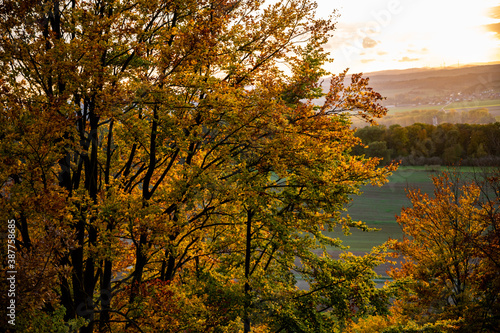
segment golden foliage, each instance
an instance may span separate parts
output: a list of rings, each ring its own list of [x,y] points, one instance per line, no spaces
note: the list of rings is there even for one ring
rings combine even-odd
[[[316,108],[311,99],[323,96],[318,79],[327,74],[321,67],[329,59],[322,47],[334,29],[333,19],[315,19],[315,3],[309,0],[281,1],[269,6],[257,0],[191,0],[29,1],[5,0],[0,5],[0,120],[4,125],[0,132],[2,199],[1,214],[17,218],[19,269],[23,271],[27,304],[50,314],[54,301],[65,307],[64,320],[84,319],[88,325],[81,332],[127,330],[172,331],[190,325],[194,330],[231,329],[279,330],[280,319],[296,317],[295,323],[322,329],[357,315],[344,309],[348,302],[317,295],[331,287],[331,271],[311,296],[295,288],[296,257],[310,264],[318,261],[313,249],[339,243],[321,234],[321,229],[358,225],[340,215],[362,183],[382,184],[394,166],[377,168],[378,160],[349,155],[358,141],[350,127],[349,116],[358,115],[370,122],[387,111],[377,103],[381,98],[360,75],[352,76],[351,84],[344,84],[346,72],[334,76],[324,105]],[[377,298],[372,285],[366,281],[376,261],[361,261],[366,270],[354,276],[363,288],[340,283],[347,291],[331,294],[337,297],[360,297],[366,292]],[[341,308],[335,321],[316,310],[320,305],[337,304]],[[227,317],[220,306],[211,305],[223,292],[234,308]],[[353,263],[340,266],[340,272],[354,269]],[[291,73],[283,72],[281,64],[290,65]],[[332,270],[331,257],[322,265]]]

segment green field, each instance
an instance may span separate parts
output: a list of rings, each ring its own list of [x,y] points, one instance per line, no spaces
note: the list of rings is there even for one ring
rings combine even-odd
[[[360,251],[365,252],[370,250],[374,246],[382,244],[389,238],[402,238],[401,230],[396,221],[396,215],[400,214],[401,208],[410,206],[410,201],[407,199],[405,191],[408,188],[419,188],[424,192],[432,194],[433,186],[431,176],[446,168],[436,167],[400,167],[393,175],[389,177],[389,182],[382,187],[364,186],[362,195],[354,197],[352,203],[348,208],[348,213],[353,220],[360,220],[366,223],[370,227],[378,228],[381,231],[369,232],[365,232],[352,228],[351,230],[352,234],[348,236],[343,235],[341,231],[328,232],[326,234],[332,237],[338,237],[344,241],[344,245],[350,246],[349,250],[355,252]],[[461,168],[460,172],[468,172],[468,168]]]
[[[432,109],[440,110],[444,107],[445,110],[456,109],[468,109],[481,108],[496,107],[500,106],[500,99],[496,99],[492,100],[484,100],[464,101],[454,102],[450,104],[436,105],[409,106],[401,107],[392,107],[388,110],[388,114],[392,114],[416,110],[434,110]]]

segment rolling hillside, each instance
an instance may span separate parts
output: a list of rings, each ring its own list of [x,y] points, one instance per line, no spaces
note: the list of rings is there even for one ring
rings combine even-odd
[[[392,70],[369,73],[363,75],[370,78],[370,86],[387,98],[382,102],[389,110],[388,116],[378,122],[382,124],[390,125],[398,122],[402,112],[412,112],[412,120],[407,120],[400,122],[404,127],[416,122],[423,122],[432,124],[432,120],[434,116],[441,119],[450,117],[450,115],[443,117],[443,113],[454,112],[454,119],[445,121],[455,123],[467,122],[468,117],[461,111],[470,111],[480,109],[488,114],[488,122],[500,121],[500,64],[488,64],[484,65],[465,66],[458,68],[442,68],[438,69],[420,68],[401,70]],[[326,93],[329,83],[329,79],[325,78],[322,84]],[[366,125],[363,121],[354,121],[356,127],[362,127]],[[421,115],[425,113],[425,117],[420,117],[415,110],[422,110]],[[323,101],[317,100],[318,105]]]
[[[387,98],[386,105],[399,107],[404,106],[433,105],[438,105],[451,102],[496,99],[500,98],[500,63],[490,65],[482,65],[457,68],[431,69],[418,69],[387,71],[370,73],[365,74],[370,78],[371,86]]]

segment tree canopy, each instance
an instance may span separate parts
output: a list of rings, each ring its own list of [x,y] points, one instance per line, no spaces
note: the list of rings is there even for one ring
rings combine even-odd
[[[395,254],[404,256],[405,260],[400,267],[393,268],[388,274],[394,279],[393,287],[399,290],[389,315],[371,316],[358,322],[353,331],[358,333],[365,332],[497,332],[500,321],[499,297],[500,293],[499,254],[500,235],[499,231],[500,213],[499,168],[485,168],[482,172],[476,171],[471,177],[459,172],[446,172],[432,178],[435,188],[433,196],[416,189],[407,192],[413,207],[404,208],[397,220],[404,232],[404,239],[391,241]]]
[[[413,280],[407,291],[398,304],[402,314],[420,323],[429,323],[446,320],[455,321],[450,331],[463,332],[490,332],[498,330],[499,318],[499,294],[500,288],[498,276],[499,214],[498,169],[481,174],[477,174],[475,179],[468,179],[464,176],[456,173],[447,173],[433,178],[435,189],[433,198],[416,190],[409,192],[413,207],[403,209],[398,221],[407,237],[402,241],[395,243],[394,248],[409,260],[399,269],[393,270],[392,274],[396,279],[409,278]]]
[[[350,155],[351,149],[360,142],[350,128],[350,117],[356,115],[370,122],[387,111],[377,103],[382,97],[368,86],[368,80],[356,74],[345,84],[345,72],[331,77],[331,87],[322,106],[316,108],[310,100],[323,95],[318,80],[327,73],[321,67],[329,58],[323,47],[334,28],[333,18],[317,19],[313,0],[279,1],[269,6],[258,0],[70,0],[25,1],[5,0],[0,5],[0,167],[2,216],[15,219],[18,280],[17,328],[27,332],[56,331],[77,327],[82,332],[169,332],[188,331],[317,332],[339,330],[357,316],[384,311],[387,300],[386,292],[375,289],[373,268],[381,258],[376,252],[360,258],[347,255],[336,261],[325,251],[327,246],[341,247],[340,241],[323,236],[322,229],[366,227],[341,215],[351,197],[364,183],[382,184],[393,167],[377,168],[378,159]],[[297,278],[309,282],[309,290],[296,289]]]
[[[500,162],[500,122],[485,125],[463,124],[454,124],[446,123],[436,126],[419,123],[404,127],[397,125],[393,125],[387,128],[383,125],[366,127],[358,129],[355,135],[361,139],[363,144],[353,149],[353,154],[365,154],[371,157],[383,157],[383,163],[389,163],[393,160],[399,160],[402,165],[451,165],[456,164],[472,166],[476,165],[489,166],[498,166]]]

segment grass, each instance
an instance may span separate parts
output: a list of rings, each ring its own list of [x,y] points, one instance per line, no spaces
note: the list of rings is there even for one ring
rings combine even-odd
[[[464,108],[475,108],[488,107],[499,106],[500,104],[500,99],[496,99],[492,100],[484,100],[464,101],[454,102],[448,105],[445,109]]]
[[[351,228],[351,235],[345,236],[340,229],[325,234],[331,237],[337,237],[343,240],[344,244],[350,246],[349,251],[356,252],[368,252],[375,246],[380,245],[390,238],[397,239],[402,239],[402,234],[401,230],[396,220],[396,215],[400,215],[401,208],[411,206],[411,202],[406,195],[406,189],[420,188],[422,192],[432,195],[434,188],[431,177],[443,171],[450,170],[446,167],[436,166],[409,166],[407,167],[401,167],[389,177],[389,182],[381,187],[368,185],[362,188],[363,194],[354,198],[347,212],[353,220],[357,220],[365,222],[370,227],[380,229],[379,231],[371,232],[364,232],[358,229]],[[466,177],[472,176],[475,170],[474,167],[461,167],[457,170]]]
[[[402,233],[400,228],[396,221],[396,215],[399,215],[403,207],[407,207],[411,205],[410,201],[406,196],[406,189],[411,188],[419,188],[424,192],[432,194],[433,190],[433,186],[431,176],[445,169],[445,168],[437,166],[435,167],[401,167],[389,177],[389,182],[381,187],[377,187],[368,185],[363,188],[363,194],[353,198],[353,201],[348,208],[348,213],[353,220],[359,220],[364,222],[370,227],[380,229],[379,231],[371,232],[364,232],[358,229],[351,228],[351,235],[345,236],[340,230],[326,233],[328,236],[337,237],[343,240],[344,244],[350,246],[349,250],[354,252],[358,251],[365,252],[369,251],[375,246],[380,245],[390,238],[398,239],[402,239]],[[461,168],[461,172],[465,172],[470,171],[465,168]]]
[[[416,106],[394,107],[390,107],[388,114],[392,114],[416,110],[433,110],[431,109],[441,110],[444,106],[446,110],[455,109],[464,109],[485,108],[499,106],[500,104],[500,99],[496,99],[492,100],[484,100],[464,101],[454,102],[450,104],[434,105],[420,105]]]
[[[375,227],[379,229],[379,231],[368,232],[364,232],[358,229],[351,228],[351,234],[347,236],[340,232],[341,231],[327,232],[325,233],[331,237],[339,238],[343,241],[343,245],[349,246],[348,251],[355,252],[368,252],[375,246],[381,245],[390,238],[395,239],[399,239],[403,237],[399,225],[395,222],[392,223],[378,223],[375,225],[371,225],[371,227]],[[339,248],[332,248],[328,250],[336,251]]]

